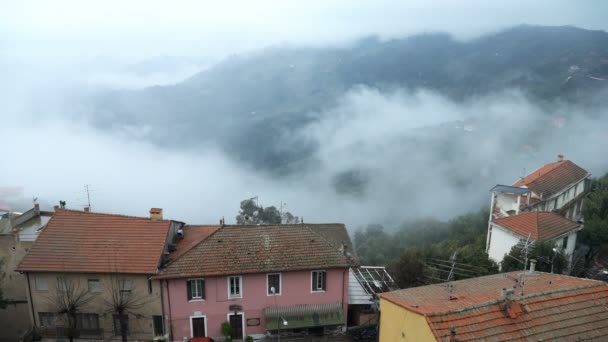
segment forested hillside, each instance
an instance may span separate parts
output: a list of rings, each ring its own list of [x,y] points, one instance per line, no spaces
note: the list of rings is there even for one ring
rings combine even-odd
[[[323,117],[327,108],[332,108],[346,91],[361,85],[384,91],[395,89],[430,89],[457,101],[463,101],[506,89],[519,89],[536,102],[548,104],[555,100],[588,104],[600,90],[606,87],[608,75],[608,33],[601,31],[591,31],[570,27],[519,26],[505,31],[464,42],[457,41],[446,34],[426,34],[384,41],[372,37],[342,48],[302,48],[276,47],[241,56],[235,55],[179,84],[133,91],[112,92],[91,99],[95,115],[91,119],[99,128],[112,129],[145,125],[144,138],[166,146],[190,146],[213,141],[239,160],[266,170],[293,170],[310,161],[318,147],[314,142],[298,139],[285,139],[306,125]]]

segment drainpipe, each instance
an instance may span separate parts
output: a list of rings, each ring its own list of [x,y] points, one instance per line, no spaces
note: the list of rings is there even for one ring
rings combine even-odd
[[[164,292],[162,284],[163,280],[161,279],[160,278],[159,282],[161,293],[160,291],[161,303],[161,313],[162,317],[163,333],[163,337],[164,335],[166,330],[165,327],[165,317],[164,298]]]
[[[167,294],[169,310],[169,340],[172,341],[173,341],[173,337],[172,320],[172,316],[171,303],[169,285],[169,279],[167,279],[166,282]],[[162,289],[162,284],[161,287]]]
[[[35,332],[36,326],[35,312],[34,310],[33,299],[31,290],[31,286],[30,281],[29,274],[30,273],[26,272],[26,275],[28,287],[29,296],[31,312],[32,314],[32,318],[33,328]]]
[[[345,284],[348,284],[348,279],[346,276],[346,272],[351,268],[348,268],[343,271],[343,275],[342,294],[342,305],[344,324],[344,331],[346,331],[347,326],[348,322],[347,318],[348,314],[348,310],[347,308],[346,313],[344,313],[344,306],[345,304],[348,308],[348,304],[345,300],[344,295],[345,295],[345,291],[344,290]]]

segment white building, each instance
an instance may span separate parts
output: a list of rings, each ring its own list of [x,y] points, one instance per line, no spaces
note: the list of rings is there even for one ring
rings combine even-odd
[[[532,211],[510,216],[495,219],[490,222],[488,231],[486,251],[491,259],[497,262],[501,262],[506,254],[521,240],[526,240],[542,242],[543,241],[553,241],[556,247],[571,261],[574,250],[576,244],[577,232],[583,228],[582,225],[553,212]]]
[[[491,191],[491,219],[515,215],[525,211],[556,211],[567,218],[577,221],[581,218],[583,199],[588,189],[588,185],[591,174],[571,161],[565,159],[560,155],[557,162],[547,164],[511,185],[497,185]]]

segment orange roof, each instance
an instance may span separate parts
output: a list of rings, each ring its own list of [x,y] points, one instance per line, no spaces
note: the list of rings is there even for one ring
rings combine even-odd
[[[216,225],[187,225],[183,227],[184,234],[184,238],[177,240],[176,246],[176,250],[170,254],[170,259],[174,260],[189,250],[201,241],[207,237],[221,227]]]
[[[68,210],[58,210],[49,221],[31,249],[18,266],[17,271],[63,272],[128,273],[155,274],[163,253],[168,235],[171,221],[110,214],[90,213]]]
[[[337,240],[333,240],[315,231],[325,229],[333,231],[340,229],[345,231],[347,238],[346,228],[341,224],[295,224],[291,225],[245,225],[223,226],[170,263],[157,278],[176,278],[190,276],[207,276],[252,273],[276,271],[287,271],[338,268],[345,268],[354,264],[354,260],[341,252]]]
[[[519,187],[526,186],[540,196],[542,194],[544,200],[563,189],[567,186],[581,180],[589,175],[588,172],[569,160],[565,160],[547,164],[513,184],[514,187]]]
[[[495,223],[516,233],[526,238],[529,236],[533,240],[546,241],[558,237],[573,230],[579,229],[581,225],[554,212],[544,212],[532,211],[510,216],[494,219]]]
[[[456,332],[455,339],[463,341],[538,341],[561,340],[565,341],[586,340],[601,340],[608,336],[608,309],[608,286],[602,282],[539,272],[532,274],[517,272],[506,273],[452,282],[453,287],[450,293],[444,283],[383,293],[380,297],[406,309],[425,316],[428,324],[437,340],[443,340],[449,337],[452,329]],[[503,288],[516,290],[511,302],[508,306],[500,297]]]

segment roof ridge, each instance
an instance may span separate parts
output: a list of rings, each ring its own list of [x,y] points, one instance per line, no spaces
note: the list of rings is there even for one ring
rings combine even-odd
[[[569,291],[572,291],[584,289],[588,289],[605,285],[603,282],[597,280],[598,284],[591,284],[551,290],[539,292],[513,298],[513,302],[516,302],[527,299],[541,296]],[[476,305],[469,306],[457,309],[451,311],[441,312],[435,312],[424,315],[427,317],[435,317],[449,315],[451,314],[464,312],[481,308],[496,304],[502,301],[500,299],[496,299],[491,301],[480,303]],[[591,279],[585,279],[588,280],[593,280]]]
[[[167,222],[173,221],[175,220],[167,219],[154,220],[149,217],[136,216],[132,215],[120,214],[111,213],[97,212],[91,212],[93,211],[86,212],[73,209],[57,209],[56,213],[64,212],[81,214],[86,215],[110,216],[115,216],[133,219],[141,219],[160,222],[168,221]]]

